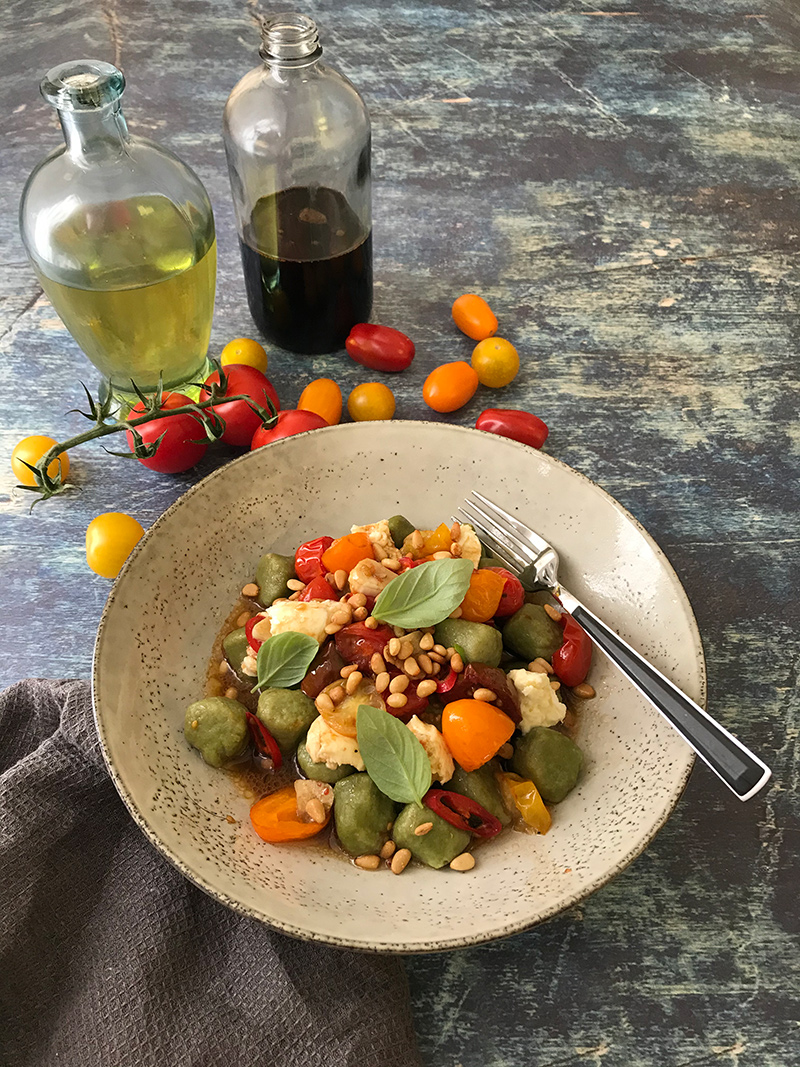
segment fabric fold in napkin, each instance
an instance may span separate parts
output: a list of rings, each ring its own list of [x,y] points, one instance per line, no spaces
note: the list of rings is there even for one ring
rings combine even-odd
[[[148,842],[128,814],[105,769],[92,718],[90,690],[87,682],[26,680],[0,694],[0,1064],[18,1067],[281,1067],[417,1067],[420,1063],[413,1034],[404,968],[397,958],[348,952],[293,940],[222,906],[185,880]]]

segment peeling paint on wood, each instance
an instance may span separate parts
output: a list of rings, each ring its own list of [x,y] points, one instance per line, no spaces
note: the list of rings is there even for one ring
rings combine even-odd
[[[471,345],[452,328],[448,311],[455,294],[474,289],[486,295],[523,359],[519,379],[500,393],[484,390],[449,420],[468,426],[486,405],[527,406],[550,423],[549,451],[596,480],[635,514],[662,544],[690,593],[706,646],[711,710],[774,766],[775,784],[755,802],[739,806],[699,767],[668,826],[633,867],[578,908],[525,935],[466,952],[408,960],[424,1062],[434,1067],[706,1067],[789,1067],[800,1062],[797,766],[800,645],[800,385],[798,253],[800,249],[800,16],[789,2],[755,10],[743,1],[684,0],[592,8],[561,0],[407,0],[389,5],[351,0],[316,0],[303,6],[321,25],[326,54],[365,92],[375,124],[376,319],[407,331],[418,344],[414,369],[393,380],[400,417],[430,417],[420,398],[423,378],[438,363],[469,356]],[[221,269],[212,353],[233,336],[250,335],[219,127],[222,106],[233,83],[257,61],[253,0],[89,1],[80,5],[8,0],[0,16],[5,128],[0,187],[4,255],[0,268],[0,454],[31,431],[64,436],[76,429],[77,379],[94,375],[38,290],[17,236],[16,209],[23,181],[37,160],[60,140],[55,121],[38,97],[37,76],[55,62],[88,53],[122,64],[129,81],[125,110],[132,128],[172,147],[200,173],[215,203]],[[0,468],[0,564],[4,609],[0,623],[3,682],[29,674],[88,675],[93,633],[109,587],[83,566],[83,531],[94,513],[125,508],[147,525],[220,457],[183,476],[162,477],[88,447],[73,456],[78,494],[27,514],[27,500],[13,499],[6,460]],[[287,407],[310,377],[331,376],[348,392],[364,375],[345,355],[302,360],[274,351],[270,372]]]

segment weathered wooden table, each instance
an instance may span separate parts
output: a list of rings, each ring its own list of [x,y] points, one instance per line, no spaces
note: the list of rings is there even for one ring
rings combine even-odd
[[[402,4],[322,0],[304,6],[320,22],[326,54],[364,91],[374,121],[376,319],[405,329],[419,345],[414,369],[394,380],[400,417],[424,417],[420,383],[435,364],[468,355],[471,345],[450,326],[449,305],[456,293],[476,289],[487,296],[523,357],[523,370],[501,402],[534,410],[552,427],[547,450],[603,485],[640,519],[665,549],[689,591],[706,645],[711,710],[770,762],[776,775],[769,791],[743,807],[700,766],[667,827],[629,870],[578,908],[526,934],[481,949],[408,960],[418,1032],[426,1063],[450,1067],[542,1067],[546,1065],[787,1067],[800,1063],[797,742],[800,593],[797,249],[800,245],[799,16],[745,0],[682,0],[598,9],[577,0],[409,0]],[[215,202],[221,258],[212,354],[232,337],[254,333],[244,300],[219,124],[227,91],[258,58],[252,1],[102,0],[64,6],[9,0],[0,13],[4,127],[0,343],[2,376],[0,540],[2,682],[30,674],[88,676],[94,630],[109,587],[84,566],[83,534],[89,519],[103,510],[128,510],[146,525],[222,456],[185,476],[162,477],[87,446],[72,458],[80,493],[27,512],[28,500],[14,498],[7,456],[18,438],[36,431],[66,437],[77,425],[78,379],[93,374],[38,289],[17,236],[16,208],[23,181],[41,155],[60,141],[54,118],[38,99],[37,77],[55,62],[89,54],[122,64],[129,81],[125,110],[132,128],[171,146],[198,170]],[[269,371],[287,407],[311,377],[329,374],[346,390],[364,377],[345,355],[303,360],[275,351]],[[485,391],[451,419],[465,426],[496,399]]]

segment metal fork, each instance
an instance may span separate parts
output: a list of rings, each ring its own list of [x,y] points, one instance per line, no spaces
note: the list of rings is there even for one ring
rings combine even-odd
[[[592,640],[685,740],[720,779],[743,801],[755,796],[771,778],[771,771],[760,759],[709,715],[559,584],[557,572],[559,557],[552,545],[520,521],[478,493],[473,491],[458,510],[473,527],[481,540],[521,581],[528,590],[546,588],[586,632]]]

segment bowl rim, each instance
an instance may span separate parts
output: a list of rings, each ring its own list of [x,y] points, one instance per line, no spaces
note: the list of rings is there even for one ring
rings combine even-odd
[[[159,515],[134,547],[113,583],[100,618],[93,648],[91,685],[93,717],[103,757],[109,774],[119,795],[134,821],[158,852],[196,887],[236,912],[294,938],[349,950],[400,955],[413,955],[456,950],[496,941],[530,929],[568,910],[616,878],[645,850],[664,826],[684,793],[696,759],[695,754],[687,745],[688,756],[685,768],[646,836],[627,851],[612,868],[572,893],[555,906],[548,907],[530,919],[509,922],[489,934],[464,935],[414,943],[388,942],[373,945],[334,935],[323,935],[284,921],[268,918],[256,909],[220,891],[189,867],[150,827],[113,764],[99,703],[100,657],[103,635],[108,616],[113,609],[118,586],[142,550],[169,517],[185,501],[234,466],[248,462],[254,452],[248,451],[216,468],[183,493]],[[558,458],[537,450],[537,459],[564,469],[602,495],[644,538],[660,565],[682,593],[686,618],[696,650],[699,688],[698,705],[707,707],[707,673],[703,643],[692,605],[680,579],[665,552],[639,521],[607,491],[590,478]],[[277,440],[257,449],[281,447],[298,437],[342,432],[375,433],[375,422],[355,422],[320,428]],[[473,435],[474,428],[430,420],[402,420],[402,426],[434,428],[440,432]],[[503,437],[505,443],[529,454],[530,446]]]

